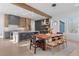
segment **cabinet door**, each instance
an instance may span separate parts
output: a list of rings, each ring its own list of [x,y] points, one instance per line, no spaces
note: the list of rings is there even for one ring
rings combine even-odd
[[[26,27],[26,19],[22,17],[20,19],[20,25],[18,26],[22,27]]]
[[[4,22],[4,26],[7,27],[8,27],[9,23],[9,15],[6,14],[4,18],[5,18]]]
[[[20,20],[20,27],[23,27],[24,29],[24,31],[28,31],[31,30],[31,19],[21,17]]]
[[[5,33],[4,36],[5,39],[10,39],[10,32],[3,32]]]
[[[31,19],[29,19],[29,30],[31,30]]]
[[[28,31],[31,30],[31,19],[28,19],[27,17],[26,22],[26,28]]]

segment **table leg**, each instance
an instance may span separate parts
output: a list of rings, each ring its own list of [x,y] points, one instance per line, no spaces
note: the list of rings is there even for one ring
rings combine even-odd
[[[44,40],[42,40],[42,50],[46,50],[46,41]]]

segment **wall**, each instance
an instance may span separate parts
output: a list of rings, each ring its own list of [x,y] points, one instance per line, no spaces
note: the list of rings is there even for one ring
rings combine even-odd
[[[66,33],[65,34],[66,38],[70,40],[74,40],[79,41],[79,12],[74,12],[64,17],[65,23],[66,24],[65,27]]]
[[[56,20],[58,22],[57,25],[53,26],[50,26],[54,28],[54,31],[59,31],[59,27],[60,23],[59,25],[59,20],[63,20],[61,21],[65,22],[65,34],[64,32],[65,37],[69,40],[74,40],[79,41],[79,11],[74,11],[76,12],[68,13],[68,14],[63,16],[63,15],[61,16],[57,16],[51,19],[53,20],[51,20],[52,22]],[[51,24],[52,24],[52,23],[51,22]]]
[[[0,38],[3,38],[4,34],[4,14],[0,14]]]
[[[50,22],[51,24],[50,25],[53,32],[59,32],[59,18],[55,17],[54,16],[51,20],[50,18]]]

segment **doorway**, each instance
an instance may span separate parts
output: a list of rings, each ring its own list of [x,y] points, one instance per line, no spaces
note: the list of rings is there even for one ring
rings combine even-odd
[[[62,34],[65,30],[65,25],[63,21],[60,21],[60,31]]]

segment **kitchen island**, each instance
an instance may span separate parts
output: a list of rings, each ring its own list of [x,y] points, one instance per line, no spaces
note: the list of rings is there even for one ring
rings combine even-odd
[[[19,31],[17,32],[13,32],[13,41],[17,43],[23,41],[24,40],[28,40],[32,38],[30,37],[34,34],[40,33],[38,31],[34,32],[30,31],[26,32],[27,31]]]

